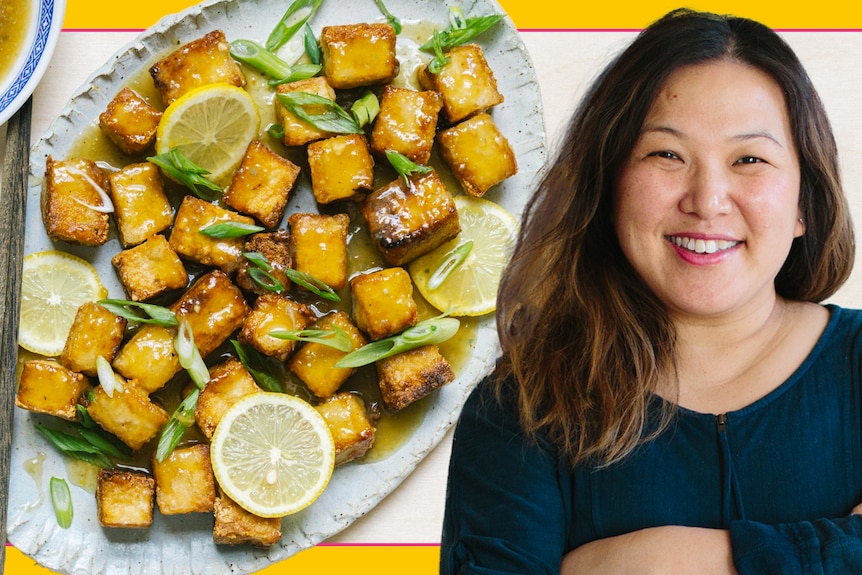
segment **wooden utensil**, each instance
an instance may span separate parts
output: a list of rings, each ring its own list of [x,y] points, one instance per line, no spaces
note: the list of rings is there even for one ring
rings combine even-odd
[[[16,390],[17,338],[18,331],[22,264],[24,241],[24,223],[28,183],[32,98],[28,98],[22,106],[10,119],[7,125],[5,155],[3,163],[3,177],[0,183],[0,274],[0,411],[0,505],[0,573],[5,572],[5,563],[12,435]]]

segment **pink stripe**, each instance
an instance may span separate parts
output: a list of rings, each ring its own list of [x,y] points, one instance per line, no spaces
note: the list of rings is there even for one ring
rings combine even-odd
[[[333,543],[323,542],[317,545],[320,547],[440,547],[440,543],[337,543],[339,542]]]

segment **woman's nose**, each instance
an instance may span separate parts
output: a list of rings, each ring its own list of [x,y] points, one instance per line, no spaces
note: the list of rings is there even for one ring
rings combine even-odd
[[[717,165],[702,164],[695,167],[689,172],[684,193],[680,200],[679,210],[702,219],[710,219],[730,212],[732,208],[731,193],[732,175],[721,166]]]

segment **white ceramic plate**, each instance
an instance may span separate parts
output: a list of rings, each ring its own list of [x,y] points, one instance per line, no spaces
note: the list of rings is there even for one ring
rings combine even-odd
[[[387,457],[371,462],[354,462],[337,469],[325,493],[309,508],[283,520],[283,538],[269,550],[213,545],[211,514],[165,517],[156,512],[155,522],[149,530],[102,529],[98,524],[93,493],[73,487],[75,518],[70,530],[58,528],[47,494],[48,477],[69,475],[61,458],[32,427],[39,417],[19,409],[15,415],[8,534],[11,543],[46,567],[59,572],[92,575],[103,573],[195,573],[214,575],[253,572],[329,538],[369,511],[407,476],[453,425],[470,390],[491,370],[500,350],[492,314],[478,320],[472,351],[454,380],[429,397],[426,411],[414,434]],[[93,124],[115,94],[127,81],[167,52],[216,28],[224,30],[229,40],[244,38],[264,41],[275,21],[289,3],[285,0],[221,0],[208,2],[163,20],[120,51],[90,77],[31,151],[31,186],[28,197],[25,252],[64,248],[92,260],[113,297],[124,297],[109,260],[116,251],[110,244],[96,250],[53,244],[47,239],[39,212],[40,182],[47,156],[68,158],[78,134]],[[479,39],[506,100],[491,113],[515,150],[520,172],[488,192],[487,197],[519,216],[545,160],[545,135],[541,100],[532,63],[514,25],[507,19]],[[317,34],[323,25],[383,21],[374,0],[325,1],[311,24]],[[437,23],[438,29],[448,25],[450,0],[386,0],[387,9],[403,19]],[[33,506],[38,494],[35,481],[25,470],[25,462],[41,451],[48,454],[40,479],[43,503]],[[503,12],[493,0],[459,3],[468,16]],[[311,190],[299,189],[292,194],[289,210],[316,210]]]
[[[23,104],[32,93],[46,70],[55,47],[62,27],[65,10],[65,0],[38,0],[33,3],[30,25],[25,42],[26,48],[19,56],[12,72],[7,79],[0,79],[0,125],[4,124]]]

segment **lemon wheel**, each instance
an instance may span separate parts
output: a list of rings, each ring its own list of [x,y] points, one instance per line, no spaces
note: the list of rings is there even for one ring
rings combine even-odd
[[[508,262],[518,229],[517,220],[500,205],[485,199],[468,196],[456,196],[455,201],[461,227],[460,235],[409,264],[409,272],[420,294],[435,308],[452,316],[479,316],[495,311],[497,291],[501,274]],[[473,243],[466,256],[439,285],[435,278],[439,280],[441,266],[469,242]]]
[[[216,183],[225,184],[241,161],[249,143],[258,136],[260,125],[259,111],[253,98],[246,90],[229,84],[220,83],[201,86],[186,93],[169,105],[163,114],[156,134],[156,152],[161,155],[176,147],[188,159],[210,172],[209,178]]]
[[[89,262],[66,252],[50,250],[27,255],[23,260],[19,334],[19,345],[29,351],[49,357],[56,357],[61,353],[78,309],[82,304],[105,298],[108,292],[101,282],[97,272]]]
[[[334,467],[335,447],[329,428],[321,415],[308,403],[291,395],[269,392],[260,392],[243,397],[227,411],[217,426],[212,438],[211,455],[214,474],[221,489],[239,505],[251,513],[263,517],[280,517],[296,513],[309,505],[321,495],[328,483]]]

